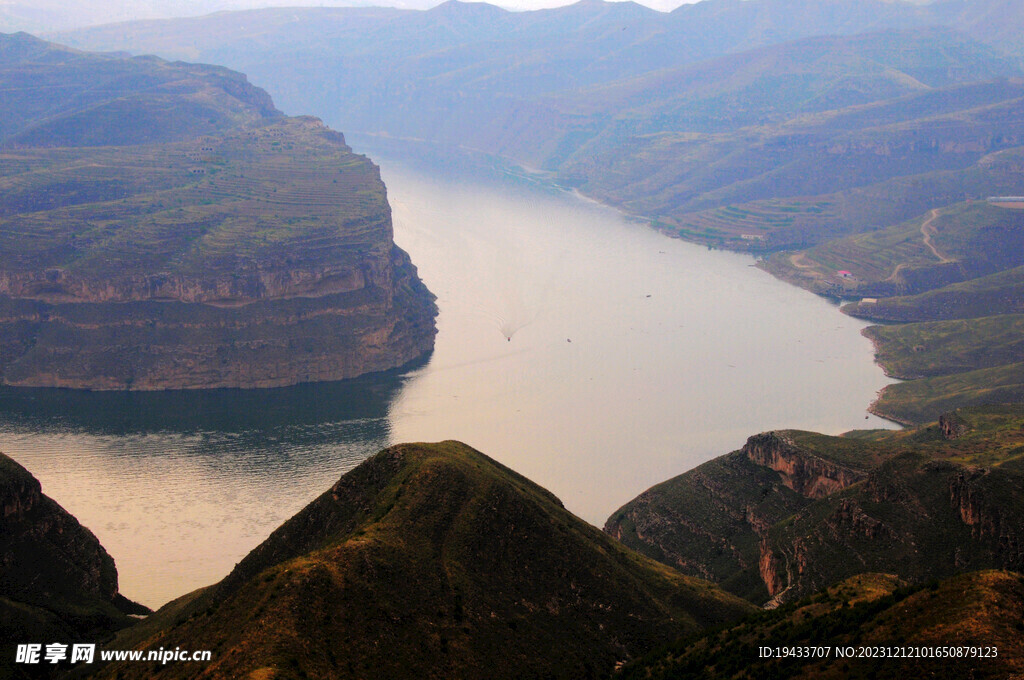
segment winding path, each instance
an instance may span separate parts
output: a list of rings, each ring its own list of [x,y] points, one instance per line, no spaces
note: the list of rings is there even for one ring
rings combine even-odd
[[[927,218],[922,224],[920,229],[922,236],[923,243],[939,261],[940,264],[950,263],[955,260],[945,256],[937,250],[932,241],[932,237],[937,233],[932,224],[937,217],[941,214],[941,209],[937,208],[931,210]],[[895,267],[893,271],[885,281],[895,281],[899,273],[909,263],[900,263]]]
[[[936,235],[936,231],[932,226],[933,221],[940,215],[940,209],[932,209],[929,214],[929,217],[922,223],[921,230],[924,244],[928,247],[936,258],[943,264],[955,261],[943,255],[937,250],[932,242],[932,236]]]

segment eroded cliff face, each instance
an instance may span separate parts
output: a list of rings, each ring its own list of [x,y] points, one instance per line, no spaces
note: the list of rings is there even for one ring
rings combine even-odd
[[[864,479],[867,475],[863,472],[822,458],[810,451],[798,448],[784,433],[770,432],[750,437],[742,450],[752,462],[778,472],[784,485],[809,498],[820,498],[836,492]]]
[[[973,539],[990,543],[996,555],[1004,563],[1018,569],[1024,568],[1024,536],[1019,509],[1011,506],[1007,507],[1004,501],[1011,489],[1001,488],[1016,481],[1003,479],[989,468],[969,467],[955,470],[949,477],[949,499],[951,507],[958,512],[960,520],[969,528]]]
[[[0,362],[4,383],[17,386],[148,390],[232,387],[243,388],[277,387],[306,382],[342,380],[403,365],[431,351],[435,334],[433,296],[425,289],[406,253],[393,245],[389,253],[350,277],[363,285],[339,292],[329,281],[317,295],[281,295],[226,305],[144,299],[120,303],[48,303],[25,299],[0,301],[0,331],[13,345]]]
[[[792,519],[772,529],[760,542],[759,573],[774,602],[793,600],[820,589],[837,580],[866,570],[893,573],[909,581],[948,576],[967,569],[998,568],[1018,571],[1024,568],[1024,519],[1021,515],[1021,488],[1019,476],[1011,471],[900,457],[872,471],[864,484],[815,503],[797,513]]]
[[[769,532],[765,532],[759,544],[758,572],[768,592],[772,597],[768,605],[775,605],[811,591],[817,584],[828,580],[816,578],[814,547],[826,538],[845,544],[856,540],[889,541],[896,537],[890,526],[868,514],[856,498],[843,498],[825,521],[820,534],[809,537],[797,537],[788,542],[771,540]],[[797,521],[804,518],[803,513],[797,513]],[[809,579],[815,586],[808,586]]]
[[[949,413],[924,432],[893,433],[878,440],[823,436],[791,431],[768,432],[750,437],[745,446],[649,490],[611,516],[604,530],[633,548],[686,573],[704,576],[755,602],[771,606],[803,597],[851,575],[867,571],[893,573],[908,581],[947,576],[969,569],[1024,569],[1024,488],[1019,469],[1024,416],[1010,406]],[[973,455],[985,458],[986,465],[971,464]]]
[[[628,546],[688,574],[716,581],[732,592],[757,602],[763,601],[770,596],[759,574],[763,555],[758,546],[774,524],[809,504],[812,499],[800,491],[815,492],[837,482],[835,473],[826,464],[801,451],[784,433],[773,433],[752,436],[743,448],[702,465],[691,471],[648,490],[612,515],[603,530]],[[805,456],[812,462],[802,462]]]

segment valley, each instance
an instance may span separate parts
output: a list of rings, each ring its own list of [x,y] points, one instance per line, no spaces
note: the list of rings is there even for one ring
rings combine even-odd
[[[47,35],[68,48],[23,34],[0,36],[0,189],[0,449],[0,499],[10,519],[0,589],[8,629],[37,635],[78,631],[120,649],[212,648],[207,665],[103,664],[76,672],[93,677],[548,677],[563,678],[1016,677],[1024,667],[1022,494],[1024,217],[1023,11],[1006,1],[707,0],[666,12],[597,0],[527,12],[453,0],[427,10],[368,7],[274,8],[80,28]],[[846,656],[866,644],[872,649],[967,649],[970,653]],[[773,648],[832,649],[833,658],[764,654]],[[122,594],[159,609],[134,626],[124,616],[144,610]],[[26,579],[41,553],[49,566]]]

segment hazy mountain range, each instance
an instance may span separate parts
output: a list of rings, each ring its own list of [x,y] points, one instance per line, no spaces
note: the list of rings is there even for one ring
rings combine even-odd
[[[925,7],[901,3],[710,0],[662,14],[635,4],[586,1],[558,9],[513,13],[489,5],[449,2],[425,12],[388,9],[263,10],[183,20],[144,22],[63,34],[58,39],[87,49],[118,50],[229,65],[271,90],[284,110],[313,112],[345,132],[388,135],[483,151],[550,172],[561,182],[693,237],[707,227],[700,210],[758,199],[817,195],[925,172],[966,168],[991,151],[1012,146],[1020,133],[1014,111],[1022,74],[1018,29],[1024,25],[1021,8],[987,2],[934,4]],[[772,241],[771,248],[806,241],[796,214],[792,230]],[[978,118],[983,107],[1008,109],[998,120]],[[950,125],[971,129],[948,134],[935,122],[945,116]],[[964,142],[935,155],[930,152],[949,138]],[[900,151],[879,161],[879,149]],[[739,233],[720,236],[738,242]]]

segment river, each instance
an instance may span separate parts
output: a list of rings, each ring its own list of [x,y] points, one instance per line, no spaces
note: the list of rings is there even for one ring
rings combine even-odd
[[[389,157],[387,148],[370,154],[380,163],[392,206],[396,241],[410,253],[428,287],[439,297],[439,332],[434,353],[419,365],[357,381],[262,391],[217,390],[203,393],[125,394],[0,389],[0,448],[38,476],[46,492],[94,532],[118,563],[122,593],[152,607],[221,578],[274,528],[330,486],[341,474],[390,442],[460,439],[552,490],[573,513],[598,526],[619,506],[650,486],[742,445],[747,435],[785,426],[834,433],[856,428],[892,427],[864,410],[888,380],[873,362],[872,347],[859,333],[865,324],[841,314],[834,304],[769,277],[746,255],[707,249],[663,236],[611,209],[497,169],[429,166]]]

